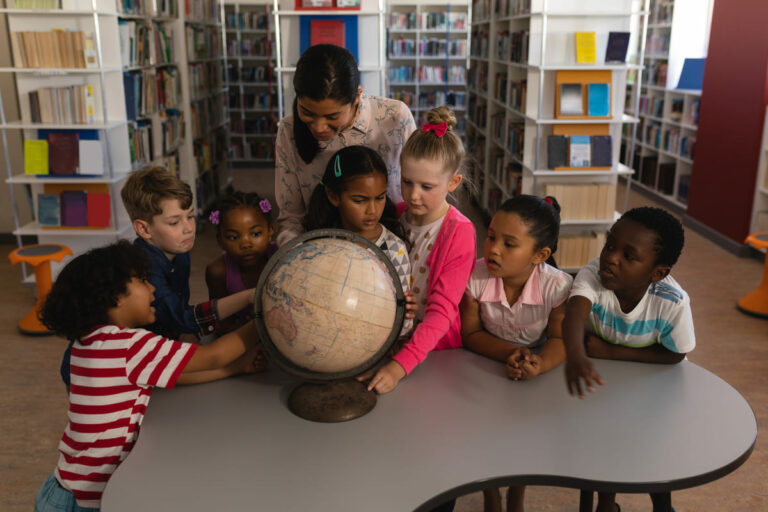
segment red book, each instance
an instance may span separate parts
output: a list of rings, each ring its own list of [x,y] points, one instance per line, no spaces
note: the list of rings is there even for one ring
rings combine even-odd
[[[310,46],[321,44],[331,44],[345,48],[345,25],[343,20],[332,20],[318,19],[310,21]]]
[[[104,193],[93,193],[89,192],[87,195],[87,225],[95,227],[109,227],[111,217],[110,200],[110,194]]]
[[[48,134],[49,152],[49,173],[57,175],[71,175],[75,174],[79,163],[79,133],[75,132],[54,132]]]

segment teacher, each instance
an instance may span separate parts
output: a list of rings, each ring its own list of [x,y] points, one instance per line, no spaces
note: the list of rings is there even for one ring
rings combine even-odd
[[[341,148],[353,145],[363,145],[377,151],[386,163],[388,171],[388,195],[395,202],[402,201],[400,190],[400,154],[404,144],[416,126],[411,112],[402,101],[363,94],[360,82],[360,74],[354,57],[348,50],[334,45],[322,44],[309,47],[299,59],[293,81],[296,98],[293,104],[293,113],[285,116],[279,124],[276,142],[276,161],[275,194],[279,209],[276,243],[281,245],[302,233],[302,222],[313,190],[320,182],[330,157]]]

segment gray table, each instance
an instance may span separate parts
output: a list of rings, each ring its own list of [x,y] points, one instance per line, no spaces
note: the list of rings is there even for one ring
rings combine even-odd
[[[380,397],[377,407],[365,417],[342,424],[317,424],[295,417],[284,405],[293,379],[275,370],[263,375],[240,377],[203,385],[154,391],[136,446],[108,483],[102,505],[104,512],[133,511],[139,494],[143,511],[263,510],[268,511],[395,511],[428,510],[446,500],[490,486],[533,484],[633,493],[661,493],[700,485],[724,476],[742,464],[751,453],[758,432],[754,415],[744,398],[722,379],[688,361],[673,366],[607,361],[595,361],[606,384],[582,401],[566,393],[562,367],[529,382],[512,382],[505,377],[503,365],[460,349],[435,352],[391,393]],[[590,506],[592,492],[582,494],[582,507]]]

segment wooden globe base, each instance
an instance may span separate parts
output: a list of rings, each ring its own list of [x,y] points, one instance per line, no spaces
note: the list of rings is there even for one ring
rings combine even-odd
[[[367,385],[355,380],[342,380],[323,383],[306,382],[299,385],[292,391],[288,399],[288,407],[295,415],[308,420],[318,422],[339,422],[348,421],[364,415],[373,409],[377,401],[375,393],[367,390]]]

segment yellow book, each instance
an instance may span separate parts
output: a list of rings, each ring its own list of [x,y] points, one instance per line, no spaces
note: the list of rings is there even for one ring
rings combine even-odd
[[[575,38],[576,40],[576,62],[580,64],[592,64],[596,63],[596,36],[595,32],[576,32]]]
[[[39,140],[29,139],[24,141],[24,151],[25,173],[29,175],[40,174],[49,174],[49,149],[47,140]]]

